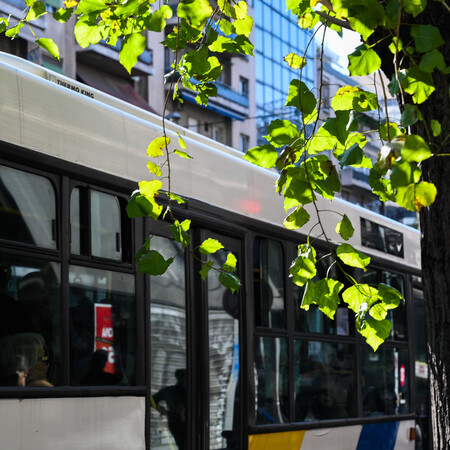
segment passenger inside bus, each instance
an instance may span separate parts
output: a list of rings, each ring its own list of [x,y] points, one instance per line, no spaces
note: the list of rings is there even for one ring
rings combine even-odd
[[[19,333],[14,335],[3,337],[1,341],[1,355],[0,357],[1,383],[8,386],[31,387],[50,387],[54,386],[47,380],[47,375],[50,359],[46,347],[44,338],[40,335],[36,333]]]

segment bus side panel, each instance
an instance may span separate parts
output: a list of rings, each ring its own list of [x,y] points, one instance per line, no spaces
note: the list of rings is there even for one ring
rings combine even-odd
[[[129,450],[141,450],[145,448],[145,397],[98,397],[96,398],[81,398],[27,399],[23,400],[11,399],[0,400],[0,435],[2,439],[1,447],[10,450],[28,449],[38,450],[59,449],[72,450],[84,448],[88,449]]]
[[[414,421],[405,421],[399,422],[395,421],[333,428],[325,428],[309,430],[249,435],[249,450],[269,450],[273,449],[294,450],[322,450],[326,449],[341,450],[414,450],[415,442],[409,438],[409,429],[414,427]]]

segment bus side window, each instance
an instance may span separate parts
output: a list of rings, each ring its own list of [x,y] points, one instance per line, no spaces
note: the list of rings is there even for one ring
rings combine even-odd
[[[122,216],[121,206],[117,196],[85,188],[75,187],[71,193],[70,211],[71,219],[71,253],[78,255],[84,255],[105,258],[115,260],[122,260],[123,256],[122,251],[122,225],[121,214]]]
[[[257,238],[254,242],[254,275],[255,305],[255,325],[258,327],[265,327],[281,329],[285,329],[286,325],[285,310],[284,259],[283,249],[280,243],[276,241],[262,238]]]
[[[49,249],[57,249],[56,232],[56,197],[53,185],[50,180],[44,177],[12,168],[0,165],[0,224],[0,238],[21,243],[34,245]]]

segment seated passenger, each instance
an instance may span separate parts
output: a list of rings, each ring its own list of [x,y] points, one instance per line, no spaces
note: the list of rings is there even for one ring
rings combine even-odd
[[[16,350],[14,346],[14,336],[5,336],[0,341],[0,385],[5,386],[14,386],[25,387],[28,373],[28,366],[24,355],[16,354]]]
[[[21,333],[13,336],[13,345],[17,354],[23,355],[28,363],[28,373],[26,386],[33,387],[54,387],[47,379],[47,375],[49,364],[50,363],[48,354],[46,351],[45,339],[40,335],[36,333]]]

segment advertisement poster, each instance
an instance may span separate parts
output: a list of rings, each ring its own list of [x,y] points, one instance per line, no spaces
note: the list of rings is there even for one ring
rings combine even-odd
[[[101,304],[95,303],[95,339],[94,352],[101,350],[105,350],[107,353],[107,360],[103,372],[114,374],[115,372],[114,338],[112,315],[112,306],[107,304]]]

